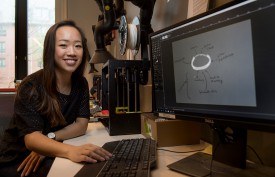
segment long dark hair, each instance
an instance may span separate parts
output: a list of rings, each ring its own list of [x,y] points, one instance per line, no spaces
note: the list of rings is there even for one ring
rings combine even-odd
[[[65,26],[70,26],[76,28],[79,32],[81,36],[82,41],[83,53],[82,61],[79,67],[73,72],[72,76],[72,80],[78,80],[75,78],[79,78],[83,76],[85,68],[88,55],[87,42],[86,38],[82,30],[76,25],[74,21],[69,20],[65,20],[57,23],[52,26],[47,32],[44,42],[43,58],[43,62],[42,83],[42,92],[40,96],[41,101],[37,107],[38,111],[50,121],[52,127],[60,125],[65,125],[66,123],[65,119],[62,114],[60,105],[56,95],[58,94],[57,87],[55,69],[55,59],[54,61],[55,53],[56,32],[58,28]],[[32,91],[34,92],[30,92],[30,98],[35,91],[33,87]]]

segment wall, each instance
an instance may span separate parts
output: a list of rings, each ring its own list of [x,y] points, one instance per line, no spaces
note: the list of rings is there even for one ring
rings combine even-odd
[[[59,1],[55,1],[55,21],[58,22],[64,19],[67,19],[67,15],[68,9],[67,10],[68,4],[67,0],[57,0]]]
[[[275,167],[275,150],[274,152],[275,144],[275,134],[273,133],[264,132],[258,131],[248,131],[248,140],[247,144],[252,147],[253,147],[256,152],[257,152],[259,156],[262,160],[265,165],[267,165]],[[252,150],[248,150],[247,154],[248,158],[252,160],[252,161],[259,162],[259,160],[255,154]]]
[[[212,0],[211,3],[212,8],[213,7],[217,7],[229,2],[230,2],[234,0]]]
[[[185,19],[186,19],[187,13],[187,9],[188,1],[184,0],[169,0],[171,1],[163,0],[156,0],[153,16],[151,22],[152,27],[154,31],[155,31],[159,30],[163,28],[179,22]],[[135,16],[139,16],[139,8],[138,8],[131,3],[129,2],[125,2],[125,8],[127,11],[127,15],[128,23],[130,23]]]

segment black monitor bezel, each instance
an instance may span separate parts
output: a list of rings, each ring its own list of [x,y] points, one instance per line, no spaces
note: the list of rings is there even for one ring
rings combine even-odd
[[[235,5],[239,4],[243,2],[248,1],[249,0],[234,0],[220,6],[210,9],[205,12],[189,18],[182,21],[174,24],[170,26],[164,28],[153,32],[148,35],[149,37],[149,46],[151,52],[151,37],[163,32],[188,23],[204,17],[214,13],[228,8]],[[152,53],[149,54],[152,55]],[[151,55],[150,57],[152,57]]]

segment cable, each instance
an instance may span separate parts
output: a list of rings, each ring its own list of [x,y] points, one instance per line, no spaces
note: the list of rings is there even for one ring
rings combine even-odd
[[[214,146],[214,142],[212,142],[214,149],[212,151],[212,157],[210,163],[209,172],[210,170],[209,177],[212,177],[213,173],[213,164],[214,158],[216,154],[216,152],[219,147],[221,143],[221,139],[220,135],[223,134],[223,133],[220,128],[217,127],[212,124],[208,123],[210,124],[206,124],[210,127],[213,132],[217,132],[219,136],[218,140],[219,140],[216,145],[217,146]],[[212,141],[214,141],[213,139]]]
[[[212,176],[213,172],[212,174],[213,170],[212,172],[213,165],[214,157],[216,153],[216,151],[218,148],[220,144],[220,140],[214,149],[213,149],[212,153],[212,157],[210,163],[210,170],[209,168],[210,172],[210,177],[212,177]]]
[[[253,151],[256,156],[260,162],[261,165],[265,165],[264,164],[262,160],[258,154],[255,150],[254,148],[253,148],[249,145],[247,145],[248,148]]]
[[[159,148],[156,150],[160,150],[174,153],[186,153],[197,152],[202,151],[206,148],[199,149],[197,150],[183,151],[176,151],[170,150]]]

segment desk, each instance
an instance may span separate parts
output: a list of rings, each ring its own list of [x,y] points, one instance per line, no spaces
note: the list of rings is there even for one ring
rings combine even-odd
[[[144,136],[140,134],[132,135],[109,136],[109,135],[104,126],[99,122],[95,122],[93,123],[89,123],[88,129],[86,134],[80,137],[79,137],[64,141],[64,143],[75,145],[79,145],[83,144],[90,143],[100,146],[103,146],[106,142],[132,138],[143,138]],[[178,177],[186,176],[185,175],[169,170],[166,166],[169,164],[179,160],[183,158],[193,154],[194,153],[175,153],[159,150],[157,152],[158,155],[157,158],[157,167],[151,170],[151,177],[165,177],[169,176]],[[49,172],[48,177],[59,177],[61,176],[72,177],[82,168],[83,164],[73,162],[67,159],[57,157],[54,162]],[[201,144],[195,145],[178,146],[166,148],[165,149],[177,151],[192,151],[202,149],[206,147],[206,143],[202,142]]]

